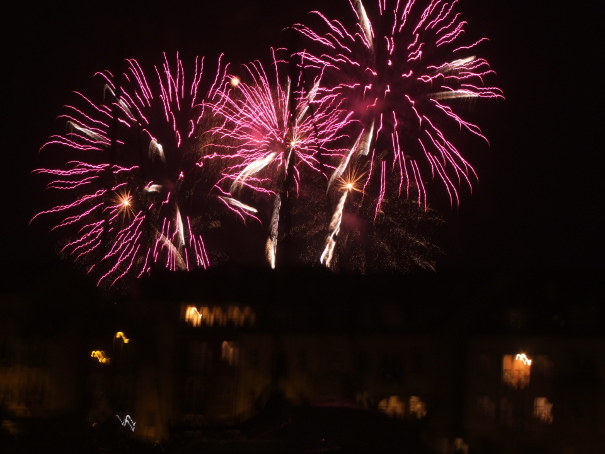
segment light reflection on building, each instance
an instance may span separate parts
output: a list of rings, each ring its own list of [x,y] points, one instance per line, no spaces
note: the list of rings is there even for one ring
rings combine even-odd
[[[93,350],[91,353],[91,358],[96,358],[99,363],[104,364],[109,364],[110,362],[110,358],[106,355],[104,351],[98,350]]]
[[[469,450],[469,445],[461,438],[456,438],[454,441],[454,452],[457,454],[468,454]]]
[[[427,414],[426,407],[425,403],[417,396],[411,396],[409,402],[409,410],[410,414],[419,419],[423,418]]]
[[[398,396],[394,395],[386,398],[380,401],[378,405],[378,409],[382,412],[389,416],[394,417],[403,417],[405,413],[405,404],[403,400]]]
[[[516,356],[512,355],[504,355],[502,362],[502,381],[506,384],[515,389],[523,389],[529,386],[532,361],[524,354],[517,354]]]
[[[238,363],[239,353],[239,349],[234,341],[223,341],[221,348],[221,359],[226,362],[230,365],[235,365]]]
[[[527,357],[526,354],[522,353],[521,354],[517,354],[515,358],[515,361],[519,361],[523,362],[524,365],[531,366],[532,362],[532,360]]]
[[[167,439],[173,426],[193,433],[205,425],[245,421],[263,408],[272,389],[279,390],[290,404],[311,406],[326,399],[336,399],[393,417],[392,424],[421,423],[434,433],[436,453],[464,452],[491,452],[481,446],[505,446],[512,431],[525,439],[544,436],[552,453],[598,452],[580,449],[584,439],[602,426],[603,340],[576,338],[548,338],[537,336],[467,336],[461,344],[452,343],[450,339],[404,331],[408,319],[404,310],[395,304],[373,304],[365,306],[319,306],[292,303],[262,307],[233,304],[191,303],[187,301],[171,305],[168,317],[147,318],[137,327],[133,322],[106,329],[100,338],[83,337],[90,347],[81,352],[82,342],[74,342],[68,331],[54,338],[20,337],[6,318],[0,317],[0,404],[10,418],[41,417],[79,404],[83,390],[86,394],[86,416],[92,428],[109,422],[134,438],[150,442]],[[88,361],[84,389],[74,388],[69,378],[78,365],[75,359]],[[466,439],[460,440],[449,422],[458,420],[463,413],[461,427]],[[575,446],[553,449],[576,433]],[[532,353],[519,353],[519,344]],[[110,367],[101,359],[111,357]],[[465,401],[462,405],[451,403],[458,399]],[[465,353],[469,361],[458,360]]]
[[[125,336],[123,332],[120,331],[115,334],[115,338],[116,340],[121,339],[124,344],[125,344],[129,343],[130,339],[129,339]]]
[[[553,420],[553,416],[552,412],[553,404],[545,397],[536,397],[534,400],[534,409],[533,416],[537,419],[543,422],[548,424],[552,424]]]
[[[215,306],[205,306],[197,307],[193,305],[187,305],[184,311],[184,317],[185,322],[194,327],[207,326],[218,326],[223,327],[231,324],[236,327],[251,326],[255,324],[256,316],[249,306],[240,307],[239,305]]]
[[[131,416],[127,414],[124,418],[124,419],[120,418],[120,416],[116,414],[115,416],[119,421],[122,426],[128,428],[133,432],[135,431],[136,423],[132,418]]]
[[[378,410],[392,417],[404,417],[406,414],[406,404],[398,395],[392,395],[381,400],[378,404]],[[421,419],[427,415],[426,405],[419,396],[410,396],[407,414],[410,417],[416,419]]]

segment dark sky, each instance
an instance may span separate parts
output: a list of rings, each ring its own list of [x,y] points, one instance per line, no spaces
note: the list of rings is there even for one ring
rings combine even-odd
[[[505,91],[506,101],[480,101],[472,114],[492,143],[489,148],[479,141],[473,142],[472,159],[481,180],[472,194],[464,194],[460,208],[445,211],[445,257],[439,265],[438,272],[536,273],[596,272],[601,270],[603,222],[600,160],[603,153],[600,107],[602,73],[598,73],[598,59],[602,52],[598,39],[597,17],[603,17],[591,1],[567,2],[540,0],[499,0],[495,1],[461,0],[461,6],[471,32],[491,38],[481,51],[498,74],[497,84]],[[3,285],[10,285],[14,278],[36,272],[55,260],[52,241],[43,229],[27,226],[40,197],[39,188],[29,174],[36,165],[38,149],[58,127],[56,119],[71,90],[86,90],[95,71],[117,67],[125,56],[156,62],[164,51],[212,57],[222,50],[231,62],[242,63],[267,56],[268,48],[282,43],[281,29],[295,22],[305,22],[308,10],[318,9],[333,17],[349,15],[347,0],[299,1],[271,0],[110,2],[70,0],[38,3],[19,2],[5,11],[3,73],[8,79],[4,84],[4,174],[6,179],[2,228],[4,273]]]

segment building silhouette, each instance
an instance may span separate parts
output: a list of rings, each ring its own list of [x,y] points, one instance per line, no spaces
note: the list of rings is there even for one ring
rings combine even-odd
[[[209,452],[226,439],[242,450],[259,444],[273,452],[349,451],[375,448],[379,451],[450,453],[595,453],[605,440],[605,339],[600,331],[605,312],[591,296],[546,307],[521,295],[516,299],[472,295],[423,277],[414,285],[398,276],[342,278],[301,270],[282,272],[224,271],[196,276],[160,276],[120,308],[98,319],[85,309],[47,323],[36,301],[25,301],[17,296],[2,296],[0,311],[0,401],[3,441],[16,448],[40,421],[74,435],[85,446],[119,446],[114,443],[138,443],[144,446],[179,446],[197,442]],[[53,440],[53,434],[37,432],[39,440]]]

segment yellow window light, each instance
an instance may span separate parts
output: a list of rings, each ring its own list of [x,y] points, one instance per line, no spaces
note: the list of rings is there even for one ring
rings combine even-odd
[[[105,352],[103,351],[97,350],[93,350],[91,353],[91,357],[97,359],[99,363],[104,364],[109,364],[110,362],[110,358],[106,356]]]
[[[123,332],[120,331],[116,333],[115,338],[116,339],[122,338],[120,339],[122,339],[124,343],[129,343],[129,339],[127,338],[126,337]]]

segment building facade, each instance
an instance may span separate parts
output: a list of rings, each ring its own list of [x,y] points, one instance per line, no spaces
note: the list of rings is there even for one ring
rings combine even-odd
[[[401,431],[411,428],[429,452],[442,454],[463,453],[507,454],[511,453],[591,454],[605,442],[605,338],[599,334],[604,311],[593,305],[569,305],[565,322],[547,326],[530,321],[540,319],[541,310],[500,304],[489,306],[490,319],[473,304],[447,304],[442,301],[419,302],[385,298],[313,298],[305,296],[285,302],[280,300],[175,297],[169,300],[145,295],[109,321],[96,323],[76,317],[45,327],[42,316],[32,322],[32,308],[17,299],[3,298],[0,337],[0,400],[3,432],[18,437],[19,422],[71,415],[81,419],[94,438],[118,429],[121,437],[149,444],[208,438],[209,431],[235,434],[242,439],[258,438],[263,431],[275,438],[275,428],[292,417],[296,409],[336,407],[354,410],[356,415],[377,414],[400,422]],[[261,423],[253,424],[274,402],[279,395],[279,409]]]

